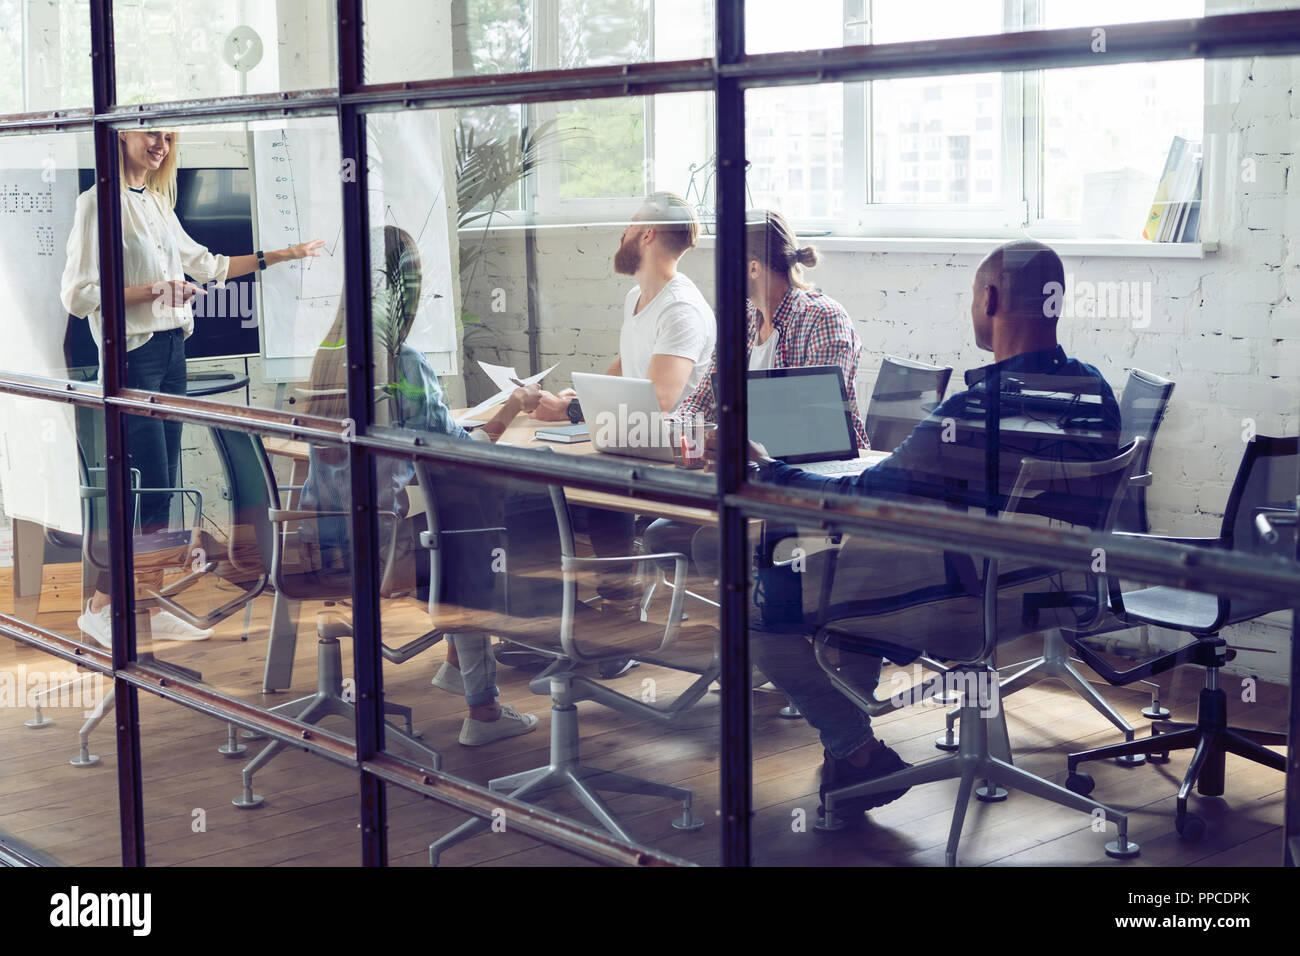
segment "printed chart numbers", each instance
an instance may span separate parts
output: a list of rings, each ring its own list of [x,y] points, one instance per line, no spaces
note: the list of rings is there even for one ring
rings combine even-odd
[[[35,189],[14,184],[0,185],[0,215],[40,215],[51,216],[54,211],[54,193],[52,183]]]
[[[35,235],[36,255],[43,257],[51,257],[55,254],[56,246],[54,230],[52,225],[46,224],[40,224],[35,227]]]

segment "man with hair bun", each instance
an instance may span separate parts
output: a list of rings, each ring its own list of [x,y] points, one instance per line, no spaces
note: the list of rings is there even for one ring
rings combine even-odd
[[[792,228],[781,213],[769,210],[751,213],[746,232],[747,323],[746,327],[748,366],[750,370],[835,365],[842,370],[858,445],[865,450],[869,445],[856,394],[856,378],[862,343],[847,312],[838,302],[811,287],[803,273],[818,263],[818,253],[811,245],[800,246]],[[693,557],[702,575],[711,579],[717,567],[717,529],[659,518],[646,530],[645,543],[649,553],[683,552]],[[677,416],[714,419],[717,406],[711,383],[718,364],[715,350],[708,373],[678,407]]]

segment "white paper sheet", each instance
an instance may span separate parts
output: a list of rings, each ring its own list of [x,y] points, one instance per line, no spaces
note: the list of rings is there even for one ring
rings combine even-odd
[[[499,392],[465,412],[456,422],[460,424],[467,421],[480,420],[482,415],[505,402],[514,390],[519,387],[509,380],[519,378],[513,367],[491,365],[480,360],[479,364],[492,381],[501,388]],[[553,365],[541,372],[527,378],[519,379],[525,386],[539,382],[558,365]]]

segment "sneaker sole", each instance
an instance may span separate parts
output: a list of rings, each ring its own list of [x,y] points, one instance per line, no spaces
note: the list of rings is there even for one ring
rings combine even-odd
[[[467,740],[463,729],[458,741],[461,745],[469,747],[481,746],[528,733],[535,729],[539,722],[535,716],[533,721],[526,725],[520,723],[510,722],[515,725],[506,732],[500,733],[485,739]]]

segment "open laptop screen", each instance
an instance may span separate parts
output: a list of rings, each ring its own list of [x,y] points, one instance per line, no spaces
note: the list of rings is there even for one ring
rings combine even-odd
[[[748,437],[761,443],[773,457],[791,463],[855,458],[859,454],[849,404],[840,366],[830,365],[748,371]]]

